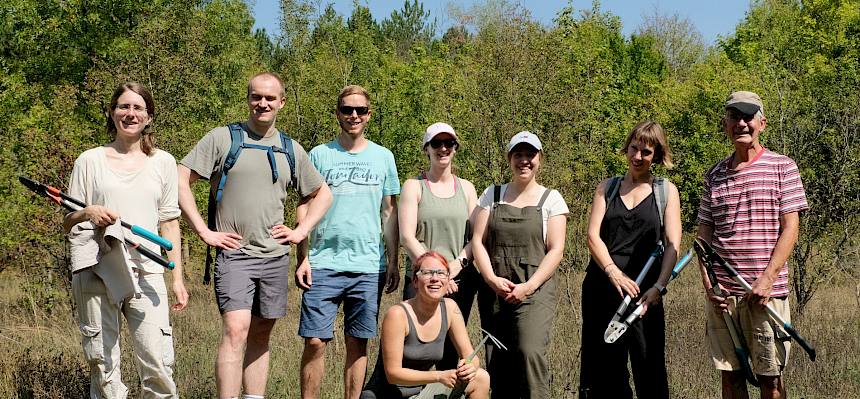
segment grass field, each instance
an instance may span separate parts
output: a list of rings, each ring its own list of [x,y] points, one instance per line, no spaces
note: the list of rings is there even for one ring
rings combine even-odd
[[[61,304],[49,315],[33,305],[22,288],[28,281],[25,277],[6,270],[0,277],[0,397],[37,398],[84,398],[88,389],[88,375],[83,361],[79,335],[69,303]],[[794,323],[806,337],[818,347],[818,361],[811,363],[797,344],[793,346],[786,378],[790,398],[860,398],[860,308],[851,285],[824,287],[811,302],[803,316],[794,315]],[[706,356],[702,312],[703,300],[696,270],[690,267],[671,287],[667,299],[667,359],[672,396],[679,398],[719,398],[718,373],[714,370]],[[190,279],[191,306],[183,312],[173,314],[177,358],[175,377],[183,398],[214,398],[213,362],[220,332],[220,322],[211,287],[203,286],[195,273]],[[554,398],[574,398],[578,382],[580,321],[579,296],[582,272],[559,273],[561,281],[556,319],[549,353],[553,373],[552,390]],[[293,398],[299,396],[298,371],[303,341],[297,336],[299,289],[292,289],[289,303],[290,315],[278,323],[272,337],[272,351],[268,398]],[[342,398],[342,365],[344,350],[342,336],[337,336],[330,344],[326,360],[327,374],[322,391],[323,398]],[[124,340],[123,376],[134,397],[138,397],[137,377],[128,343]],[[391,306],[399,297],[399,293],[384,296],[384,307]],[[369,364],[374,364],[378,341],[371,341]],[[477,325],[474,311],[470,324]],[[473,340],[478,334],[472,328]]]

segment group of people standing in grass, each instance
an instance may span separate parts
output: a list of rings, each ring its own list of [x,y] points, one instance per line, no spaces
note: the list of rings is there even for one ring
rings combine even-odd
[[[557,270],[564,252],[568,208],[560,193],[537,182],[544,159],[544,143],[528,130],[513,135],[505,150],[511,181],[485,188],[479,196],[472,183],[455,175],[453,167],[461,142],[453,126],[439,122],[426,128],[421,149],[430,163],[425,171],[400,183],[392,152],[368,139],[364,133],[373,113],[370,94],[361,86],[349,85],[338,94],[334,112],[341,130],[334,139],[308,151],[275,127],[278,113],[285,104],[284,84],[276,74],[265,72],[250,78],[247,91],[248,121],[211,129],[180,162],[156,147],[150,126],[156,114],[152,95],[139,83],[120,84],[111,99],[106,126],[113,141],[82,153],[75,163],[68,191],[91,205],[65,216],[64,224],[73,248],[92,241],[100,243],[96,263],[73,265],[73,288],[85,357],[91,369],[91,398],[124,398],[128,393],[119,376],[119,318],[126,318],[145,398],[179,397],[173,378],[173,341],[163,269],[130,250],[105,251],[104,235],[120,218],[159,232],[174,244],[166,256],[176,264],[171,285],[178,312],[188,305],[180,255],[179,215],[183,215],[193,232],[214,249],[214,288],[222,320],[222,333],[215,364],[218,398],[260,399],[265,395],[269,364],[269,338],[277,319],[286,316],[291,244],[297,244],[295,283],[303,290],[298,334],[304,339],[300,376],[301,397],[317,398],[324,377],[326,351],[341,304],[345,339],[344,394],[346,398],[428,398],[443,397],[548,398],[551,376],[547,354],[556,306]],[[580,398],[632,398],[627,367],[629,357],[638,398],[669,397],[664,354],[665,324],[661,300],[681,246],[680,198],[675,185],[651,173],[653,163],[672,167],[672,155],[661,125],[644,121],[631,130],[623,147],[628,166],[626,175],[602,181],[595,190],[588,230],[588,247],[592,255],[582,287],[582,350]],[[769,356],[782,341],[776,340],[761,305],[776,302],[788,317],[786,261],[797,235],[797,215],[807,207],[796,165],[788,158],[763,148],[758,139],[766,124],[760,97],[750,92],[734,92],[726,101],[723,125],[736,151],[708,172],[699,212],[699,234],[755,284],[751,294],[738,289],[724,271],[718,271],[719,283],[731,294],[724,298],[709,293],[706,309],[711,356],[722,374],[724,397],[746,397],[746,386],[717,314],[727,311],[740,323],[751,347],[763,397],[784,397],[781,377],[786,357]],[[642,319],[618,342],[605,344],[602,332],[626,293],[645,306]],[[505,350],[488,341],[479,355],[465,328],[476,300],[482,328],[506,346]],[[380,335],[377,331],[380,297],[400,288],[399,247],[407,254],[402,302],[384,312]],[[202,178],[211,185],[208,221],[199,212],[190,185]],[[118,269],[130,274],[136,289],[132,295],[118,300],[109,294]],[[290,186],[301,196],[293,228],[284,224],[284,200]],[[366,385],[367,341],[379,335],[382,343],[377,364]],[[658,244],[665,250],[640,285],[633,280]]]

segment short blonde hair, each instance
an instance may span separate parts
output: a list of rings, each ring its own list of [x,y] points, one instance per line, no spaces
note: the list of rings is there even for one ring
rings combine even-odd
[[[659,123],[652,121],[644,121],[637,124],[628,135],[621,152],[626,153],[630,145],[635,140],[647,145],[653,146],[655,151],[653,163],[657,163],[661,164],[668,169],[672,169],[674,165],[672,159],[672,153],[667,141],[663,127]]]
[[[367,90],[361,86],[357,85],[348,85],[341,90],[337,98],[337,107],[341,107],[343,98],[347,97],[347,96],[356,94],[364,96],[366,98],[368,107],[370,107],[370,96]]]

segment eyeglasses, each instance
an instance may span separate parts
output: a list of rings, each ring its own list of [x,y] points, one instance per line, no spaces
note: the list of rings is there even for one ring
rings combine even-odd
[[[139,105],[125,104],[118,104],[115,109],[125,112],[125,113],[132,112],[139,115],[147,114],[147,108]]]
[[[425,279],[430,279],[434,275],[441,279],[445,279],[449,277],[449,271],[445,269],[423,269],[416,271],[416,275],[420,278]]]
[[[437,139],[433,139],[429,141],[429,145],[434,149],[440,149],[443,145],[447,148],[456,148],[459,144],[457,140],[453,139],[441,140]]]
[[[745,114],[738,112],[727,112],[725,116],[726,120],[732,122],[737,122],[742,120],[748,123],[755,119],[758,114],[758,111],[754,114]]]
[[[349,116],[354,112],[359,116],[363,116],[368,114],[370,110],[368,106],[356,107],[343,105],[338,107],[338,110],[341,114]]]

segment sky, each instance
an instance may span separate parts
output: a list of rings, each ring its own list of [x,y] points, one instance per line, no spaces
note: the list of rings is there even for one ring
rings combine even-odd
[[[706,43],[714,44],[719,36],[728,36],[742,19],[749,8],[749,0],[601,0],[601,8],[621,18],[624,34],[629,35],[634,32],[646,15],[653,15],[656,9],[660,14],[671,15],[675,14],[688,18],[701,34]],[[264,28],[271,34],[278,34],[279,0],[246,0],[252,5],[255,18],[255,29]],[[510,0],[510,2],[521,4],[531,11],[533,18],[549,26],[557,12],[567,5],[567,1],[557,0],[553,1],[539,0],[528,1],[520,0]],[[423,0],[424,9],[431,12],[431,18],[438,18],[440,34],[451,25],[452,21],[447,14],[447,3],[456,3],[465,8],[473,4],[481,4],[485,1],[468,0],[455,2],[448,0]],[[359,0],[359,3],[368,5],[374,18],[379,21],[390,15],[392,11],[403,8],[404,0]],[[311,0],[319,5],[320,13],[329,2],[334,5],[335,10],[342,15],[347,16],[351,14],[353,0]],[[577,9],[591,9],[591,0],[579,0],[572,2]]]

